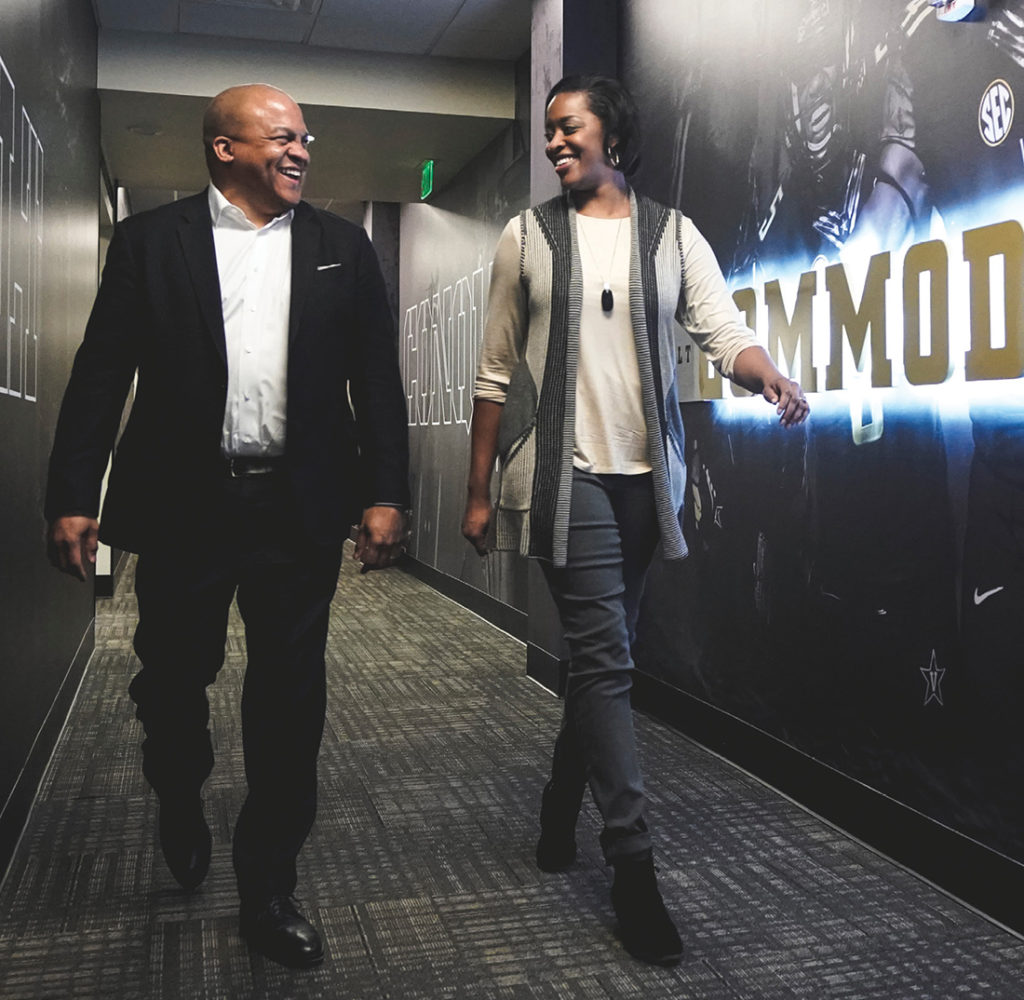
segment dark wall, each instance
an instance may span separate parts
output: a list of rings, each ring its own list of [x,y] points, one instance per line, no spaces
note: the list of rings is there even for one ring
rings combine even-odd
[[[448,185],[425,203],[406,205],[402,210],[399,326],[401,359],[409,412],[414,518],[410,553],[417,561],[519,610],[527,609],[526,565],[513,553],[493,553],[481,560],[460,534],[468,469],[472,390],[487,301],[491,262],[498,237],[508,219],[529,204],[529,161],[526,123],[519,118]],[[522,114],[528,116],[529,60],[524,60],[517,73]]]
[[[624,76],[640,101],[647,136],[638,187],[690,214],[708,238],[758,338],[811,394],[812,416],[806,427],[785,434],[762,399],[742,399],[698,371],[686,379],[695,401],[684,404],[691,488],[685,524],[693,556],[685,564],[656,564],[650,576],[638,641],[640,669],[998,852],[1024,862],[1024,832],[1019,793],[1024,757],[1019,721],[1024,708],[1019,629],[1024,610],[1024,242],[1024,117],[1014,105],[1024,94],[1020,0],[989,3],[982,19],[944,25],[926,2],[788,0],[770,5],[728,0],[636,0],[624,4]]]
[[[6,849],[18,830],[56,732],[45,724],[57,723],[91,644],[92,588],[61,577],[46,564],[41,510],[49,448],[63,389],[96,287],[99,189],[98,104],[96,94],[96,31],[90,6],[77,0],[4,0],[0,39],[0,329],[0,479],[5,486],[0,496],[0,805],[0,865],[6,862]]]

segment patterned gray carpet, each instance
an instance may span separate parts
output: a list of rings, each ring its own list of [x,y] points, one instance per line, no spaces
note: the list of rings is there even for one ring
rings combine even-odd
[[[1024,942],[950,900],[668,729],[643,718],[639,723],[664,893],[688,945],[686,959],[674,970],[651,969],[630,959],[616,941],[592,805],[581,822],[581,859],[567,875],[543,875],[533,865],[535,813],[560,704],[524,676],[524,647],[400,571],[357,576],[350,561],[343,572],[329,646],[330,698],[321,765],[322,800],[317,824],[300,862],[300,897],[325,937],[329,960],[318,970],[293,973],[252,954],[236,934],[236,901],[230,863],[230,832],[242,798],[242,766],[236,719],[245,644],[234,618],[225,669],[212,694],[217,767],[205,790],[215,847],[211,874],[197,893],[183,895],[164,866],[156,840],[156,804],[139,773],[139,733],[125,689],[135,667],[131,648],[134,608],[129,570],[120,596],[100,603],[96,651],[0,895],[0,999],[268,998],[346,1000],[693,998],[711,1000],[968,998],[1018,1000],[1024,995]]]

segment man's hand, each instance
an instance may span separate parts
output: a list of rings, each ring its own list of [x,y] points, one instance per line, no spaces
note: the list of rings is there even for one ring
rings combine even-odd
[[[482,556],[487,554],[487,539],[493,514],[493,506],[489,496],[476,496],[472,495],[468,498],[462,525],[462,532],[465,538],[471,543],[478,554]]]
[[[69,574],[82,581],[87,580],[87,564],[95,564],[98,541],[98,521],[93,518],[75,515],[59,517],[50,525],[47,540],[47,551],[50,562],[62,572]]]
[[[393,565],[404,551],[407,534],[404,513],[398,508],[387,506],[372,506],[364,510],[362,521],[357,530],[354,558],[362,563],[362,573],[377,569],[383,569]]]

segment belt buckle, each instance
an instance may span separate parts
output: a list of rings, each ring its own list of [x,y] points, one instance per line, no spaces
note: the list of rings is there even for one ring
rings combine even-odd
[[[233,456],[228,459],[228,467],[230,478],[244,478],[269,474],[275,470],[271,462],[243,456]]]

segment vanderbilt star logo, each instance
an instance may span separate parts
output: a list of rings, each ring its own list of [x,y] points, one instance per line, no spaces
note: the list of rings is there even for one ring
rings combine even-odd
[[[974,591],[973,598],[975,606],[979,606],[990,597],[1006,588],[1003,586],[998,586],[979,594],[977,586]]]
[[[940,706],[944,706],[941,685],[946,669],[938,667],[934,648],[931,653],[930,665],[926,668],[919,668],[926,682],[925,700],[923,704],[926,706],[933,701],[937,701]]]

